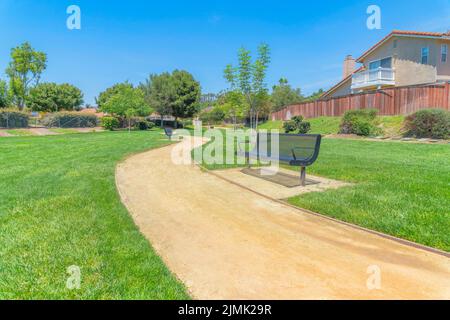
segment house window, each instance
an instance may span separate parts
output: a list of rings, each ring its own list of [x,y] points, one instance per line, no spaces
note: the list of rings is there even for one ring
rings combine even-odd
[[[441,48],[441,60],[443,63],[447,62],[448,46],[446,45],[442,45]]]
[[[398,41],[396,40],[394,40],[393,45],[394,50],[396,47],[397,49],[398,43]]]
[[[374,70],[380,68],[385,68],[389,69],[392,68],[392,59],[390,56],[389,58],[381,59],[382,60],[377,60],[370,62],[369,67],[370,70]]]
[[[429,58],[429,49],[428,47],[424,47],[423,49],[422,47],[422,64],[428,64]]]

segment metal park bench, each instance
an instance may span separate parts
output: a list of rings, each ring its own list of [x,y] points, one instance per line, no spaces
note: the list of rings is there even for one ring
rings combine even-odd
[[[321,135],[284,134],[262,134],[258,133],[255,145],[249,148],[249,151],[241,152],[245,154],[248,162],[250,165],[250,157],[259,161],[274,161],[286,163],[292,166],[296,166],[301,168],[300,177],[301,185],[306,186],[306,167],[311,166],[317,159],[319,154],[321,142]],[[278,152],[272,152],[271,148],[272,146],[271,140],[276,136],[278,136],[279,142],[279,148]],[[264,150],[260,150],[262,145]]]
[[[170,140],[171,140],[171,139],[173,135],[173,129],[168,127],[166,127],[164,128],[165,134]]]

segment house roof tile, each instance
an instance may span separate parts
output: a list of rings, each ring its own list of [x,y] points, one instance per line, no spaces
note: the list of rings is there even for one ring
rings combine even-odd
[[[362,58],[363,60],[368,54],[372,52],[387,41],[394,36],[410,36],[423,37],[442,38],[450,36],[450,31],[446,33],[432,32],[409,31],[404,30],[393,30],[393,31],[373,46],[368,50],[360,57],[355,61],[360,62],[362,62]]]

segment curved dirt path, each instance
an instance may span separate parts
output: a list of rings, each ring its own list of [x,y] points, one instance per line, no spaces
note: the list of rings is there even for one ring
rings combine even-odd
[[[187,286],[194,298],[205,299],[450,299],[450,258],[409,246],[280,204],[207,173],[194,165],[174,165],[171,160],[172,145],[131,157],[117,167],[116,182],[123,201],[131,213],[136,223],[169,267]],[[380,279],[380,288],[376,290],[377,284],[376,279]],[[380,278],[372,276],[379,270]]]

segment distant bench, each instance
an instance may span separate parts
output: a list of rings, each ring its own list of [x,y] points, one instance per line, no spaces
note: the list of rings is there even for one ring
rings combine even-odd
[[[171,141],[174,131],[173,133],[173,129],[168,127],[166,127],[164,128],[165,134]]]
[[[257,142],[252,148],[246,148],[242,150],[240,145],[240,155],[244,154],[249,164],[250,157],[257,160],[270,161],[275,161],[287,163],[291,166],[301,167],[300,178],[302,187],[306,185],[306,167],[311,166],[317,159],[319,154],[321,142],[321,135],[282,134],[276,134],[279,139],[279,148],[278,155],[271,153],[271,140],[274,135],[269,133],[265,134],[258,133],[256,138]],[[261,145],[264,145],[265,142],[268,150],[260,150]]]

